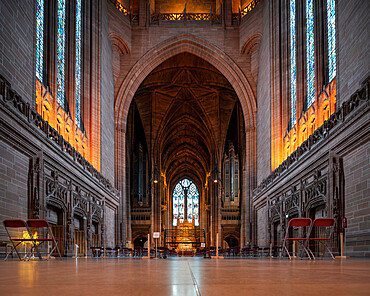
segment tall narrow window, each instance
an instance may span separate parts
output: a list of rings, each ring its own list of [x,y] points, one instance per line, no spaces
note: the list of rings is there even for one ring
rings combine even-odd
[[[329,78],[329,82],[331,82],[336,76],[336,34],[335,13],[335,0],[327,0],[327,15],[328,37],[328,56]]]
[[[64,108],[65,102],[65,17],[65,0],[58,0],[57,5],[57,100],[58,104]]]
[[[307,108],[309,108],[315,100],[315,66],[314,33],[314,17],[313,4],[313,0],[306,0],[306,54],[307,76]]]
[[[76,0],[76,51],[75,78],[76,78],[75,85],[76,90],[75,91],[75,105],[76,109],[75,114],[75,121],[78,128],[81,128],[81,113],[80,109],[81,103],[81,34],[81,11],[82,7],[81,6],[81,1],[83,0]]]
[[[290,84],[291,110],[291,114],[290,118],[291,122],[291,126],[294,126],[296,122],[296,8],[296,4],[295,0],[290,0],[290,22],[289,20],[290,26]]]
[[[194,224],[195,226],[199,226],[199,195],[198,190],[195,184],[191,183],[188,190],[187,191],[187,216],[188,222],[192,222],[193,216],[194,218]]]
[[[181,224],[181,221],[184,221],[184,206],[185,208],[184,201],[184,194],[183,189],[180,183],[180,181],[175,187],[174,191],[173,192],[173,226],[177,226],[177,222],[179,218]]]
[[[197,188],[195,184],[191,181],[187,179],[182,179],[184,180],[179,181],[175,187],[173,193],[173,226],[177,226],[178,218],[180,223],[183,223],[186,218],[190,224],[193,220],[194,216],[194,225],[199,227],[199,193]]]
[[[41,82],[43,82],[43,68],[44,46],[44,0],[37,0],[36,15],[36,75],[37,79]]]

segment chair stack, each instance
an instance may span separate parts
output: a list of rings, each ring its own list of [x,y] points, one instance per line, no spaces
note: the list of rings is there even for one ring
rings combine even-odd
[[[325,247],[324,250],[324,255],[326,250],[330,253],[332,259],[336,259],[335,258],[328,246],[333,234],[335,226],[335,218],[317,218],[313,221],[309,218],[292,218],[288,223],[284,240],[283,240],[281,253],[280,258],[282,257],[286,251],[290,260],[291,260],[293,256],[291,256],[287,247],[287,242],[291,241],[293,243],[297,242],[303,249],[300,256],[302,259],[303,251],[305,251],[309,259],[316,259],[313,252],[310,248],[310,241],[317,242]],[[318,231],[312,231],[317,229],[322,228],[330,229],[330,231],[325,233],[326,235],[322,237],[311,237],[313,233],[318,233]],[[301,235],[296,235],[290,236],[289,233],[292,228],[301,229],[306,231],[301,231]],[[303,234],[306,233],[306,235]]]
[[[7,254],[4,260],[8,258],[9,254],[15,251],[20,261],[21,260],[29,260],[32,255],[35,251],[40,260],[42,260],[42,256],[39,249],[43,243],[52,243],[53,247],[49,250],[47,247],[47,256],[46,260],[50,259],[51,256],[56,249],[60,257],[61,257],[60,251],[58,246],[58,242],[55,238],[51,229],[50,224],[46,220],[42,219],[30,219],[26,221],[19,219],[8,219],[3,221],[4,226],[7,233],[10,241],[12,244],[12,248]],[[14,238],[9,231],[8,228],[18,229],[22,229],[27,231],[29,238]],[[18,246],[23,243],[32,243],[31,248],[29,252],[25,254],[24,258],[21,257],[17,249]],[[36,228],[40,230],[40,234],[43,229],[45,233],[44,237],[34,238],[32,233],[31,228]]]

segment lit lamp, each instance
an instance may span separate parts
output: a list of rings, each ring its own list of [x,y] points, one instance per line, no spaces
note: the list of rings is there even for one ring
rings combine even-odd
[[[220,176],[219,178],[219,173],[221,172],[219,172],[217,164],[215,164],[213,171],[211,173],[211,177],[214,183],[219,183],[217,182],[221,181]]]
[[[158,168],[156,164],[154,164],[153,172],[152,175],[152,179],[155,184],[158,184],[156,183],[160,182],[160,176]]]

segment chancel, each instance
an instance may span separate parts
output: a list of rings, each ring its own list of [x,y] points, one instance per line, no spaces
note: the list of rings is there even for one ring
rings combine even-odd
[[[0,266],[0,290],[10,295],[47,293],[56,287],[59,294],[180,295],[228,295],[249,293],[259,295],[291,294],[366,295],[370,288],[370,221],[369,163],[370,29],[370,1],[354,0],[34,0],[22,1],[0,0],[0,256],[4,259]]]

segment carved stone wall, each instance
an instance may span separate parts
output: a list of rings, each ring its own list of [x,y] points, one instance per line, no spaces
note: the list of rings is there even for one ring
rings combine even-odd
[[[369,78],[356,93],[347,101],[305,142],[280,166],[254,190],[254,205],[257,211],[257,225],[263,224],[262,214],[264,209],[268,209],[267,234],[263,235],[263,230],[258,226],[258,239],[275,245],[279,245],[284,236],[287,223],[292,217],[306,217],[315,218],[315,209],[325,208],[324,212],[327,217],[333,217],[337,221],[333,240],[335,252],[339,252],[339,236],[343,231],[345,239],[345,250],[348,255],[361,256],[370,254],[370,249],[367,243],[369,235],[366,217],[369,213],[367,187],[368,178],[367,169],[368,165],[367,154],[369,147],[370,130],[369,121],[369,91],[370,83]],[[345,216],[348,220],[348,229],[342,229],[342,220]]]
[[[84,252],[89,254],[93,239],[102,243],[107,242],[113,247],[116,243],[116,214],[118,210],[119,195],[116,189],[99,173],[53,129],[45,122],[37,112],[33,109],[15,92],[4,78],[0,77],[0,128],[1,168],[0,181],[2,185],[0,215],[1,219],[12,218],[28,219],[33,218],[50,219],[51,224],[62,229],[58,234],[63,244],[64,255],[74,255],[74,232],[76,228],[84,232],[84,237],[87,242]],[[75,225],[75,221],[82,221],[79,225]],[[104,229],[109,229],[108,234]],[[109,212],[106,218],[105,212]]]

